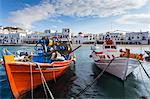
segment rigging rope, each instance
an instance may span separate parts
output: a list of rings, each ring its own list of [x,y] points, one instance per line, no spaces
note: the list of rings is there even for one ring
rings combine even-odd
[[[82,90],[77,94],[76,94],[74,98],[78,97],[82,94],[94,84],[96,80],[98,80],[103,74],[113,61],[115,58],[113,58],[109,63],[98,76],[89,84]]]
[[[41,69],[39,64],[37,63],[36,63],[38,67],[41,74],[42,79],[45,85],[45,86],[47,89],[52,99],[54,99],[54,98],[47,84],[44,76]]]
[[[33,99],[33,77],[32,70],[32,66],[30,62],[29,66],[30,64],[30,74],[31,86],[31,98]]]

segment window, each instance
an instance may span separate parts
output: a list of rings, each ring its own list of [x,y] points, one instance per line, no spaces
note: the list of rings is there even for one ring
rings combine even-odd
[[[129,40],[131,40],[130,36],[128,39]]]
[[[111,47],[109,46],[105,46],[105,49],[109,49]]]
[[[111,46],[112,49],[116,49],[116,46]]]
[[[143,35],[142,40],[146,40],[145,35],[144,37]]]

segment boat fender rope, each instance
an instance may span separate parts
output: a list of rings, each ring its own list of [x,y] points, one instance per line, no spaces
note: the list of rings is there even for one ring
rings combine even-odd
[[[111,60],[110,61],[106,67],[104,68],[102,72],[100,72],[100,74],[89,84],[82,90],[77,94],[72,98],[76,98],[75,99],[85,92],[87,91],[85,90],[88,90],[95,82],[96,81],[101,77],[110,65],[114,60],[116,58],[114,58]]]

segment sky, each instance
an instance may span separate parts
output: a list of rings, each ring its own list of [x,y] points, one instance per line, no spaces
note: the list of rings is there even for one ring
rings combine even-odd
[[[43,31],[46,29],[51,29],[61,31],[62,28],[70,28],[72,32],[76,33],[80,32],[89,33],[101,33],[109,31],[119,30],[126,31],[150,31],[150,0],[0,0],[0,26],[18,26],[23,28],[26,29],[34,31]]]

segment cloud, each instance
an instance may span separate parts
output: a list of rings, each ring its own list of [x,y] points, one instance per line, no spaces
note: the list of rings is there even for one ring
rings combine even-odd
[[[125,15],[115,21],[118,23],[121,24],[150,24],[150,14],[133,14],[129,15]]]
[[[48,1],[50,0],[44,0],[41,4],[33,6],[28,6],[25,8],[21,10],[16,10],[18,11],[11,12],[10,20],[15,23],[26,28],[31,28],[33,23],[36,22],[43,20],[47,20],[46,19],[55,17],[60,16],[80,17],[90,17],[88,16],[95,17],[105,17],[119,15],[124,14],[130,10],[133,9],[137,9],[145,5],[147,5],[146,4],[148,0],[54,0]]]
[[[50,16],[53,16],[55,11],[54,12],[54,8],[53,5],[52,5],[48,3],[42,3],[42,4],[34,6],[29,6],[21,10],[16,10],[18,11],[11,12],[11,16],[9,18],[10,21],[16,23],[16,24],[25,28],[31,28],[33,23],[39,21],[46,19]]]
[[[54,25],[50,28],[55,29],[59,28],[57,27],[59,26]]]
[[[55,22],[60,24],[61,23],[65,23],[63,21],[57,18],[51,18],[47,20],[49,21],[47,22],[54,22],[55,24]]]
[[[145,5],[148,0],[57,0],[56,8],[57,12],[56,13],[61,15],[74,16],[82,17],[91,16],[105,17],[113,15],[118,15],[126,13],[127,11],[133,9],[137,9]]]

